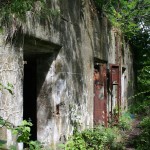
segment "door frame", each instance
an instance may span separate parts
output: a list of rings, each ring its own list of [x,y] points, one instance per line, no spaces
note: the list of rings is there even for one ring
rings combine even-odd
[[[95,125],[100,124],[100,121],[106,128],[107,126],[108,121],[107,112],[107,62],[98,60],[97,59],[94,63],[94,72],[96,67],[100,70],[98,70],[99,77],[100,77],[98,81],[101,85],[99,86],[103,86],[100,88],[104,88],[103,95],[103,99],[100,99],[97,94],[99,93],[98,88],[96,93],[96,86],[97,86],[95,81],[95,77],[93,80],[94,80],[94,92],[93,90],[94,94],[94,104],[93,117],[93,121]],[[99,116],[103,114],[104,112],[104,116]],[[97,119],[98,117],[98,121]]]
[[[110,112],[111,116],[111,121],[112,125],[114,121],[114,124],[117,124],[119,120],[120,113],[121,103],[121,70],[120,65],[114,64],[109,64],[110,72],[109,70],[110,76],[110,90],[111,108]],[[114,108],[113,107],[113,86],[117,86],[117,108]],[[116,109],[116,111],[114,110]]]

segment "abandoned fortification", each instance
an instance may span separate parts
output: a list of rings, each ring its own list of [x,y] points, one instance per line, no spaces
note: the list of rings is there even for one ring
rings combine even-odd
[[[129,44],[125,40],[119,29],[117,29],[110,24],[105,15],[95,11],[93,4],[88,0],[86,0],[83,4],[81,0],[64,0],[63,1],[52,0],[51,9],[58,9],[61,13],[51,18],[43,20],[44,19],[34,18],[30,12],[27,13],[26,23],[22,24],[21,28],[16,31],[14,37],[6,42],[7,32],[0,33],[0,81],[4,84],[10,83],[14,86],[12,95],[7,91],[0,92],[0,115],[16,126],[24,119],[28,120],[30,118],[33,124],[32,133],[32,138],[45,143],[45,147],[49,146],[55,148],[56,143],[62,143],[73,133],[74,123],[79,121],[81,130],[91,127],[97,124],[102,124],[106,126],[113,117],[114,111],[121,107],[123,110],[127,109],[128,97],[132,95],[134,86],[133,57]],[[3,128],[0,132],[1,139],[7,140],[7,146],[12,145],[16,142],[10,130]],[[18,149],[22,149],[22,145],[18,143]]]

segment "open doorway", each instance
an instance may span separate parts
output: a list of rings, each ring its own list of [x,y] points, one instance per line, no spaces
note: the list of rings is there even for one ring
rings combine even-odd
[[[40,134],[44,134],[44,130],[46,126],[43,122],[44,121],[40,122],[42,118],[45,122],[50,116],[51,110],[50,110],[46,108],[51,108],[51,103],[48,101],[52,100],[47,101],[49,94],[45,93],[45,91],[42,91],[41,96],[40,93],[45,82],[46,78],[53,61],[55,60],[61,48],[61,46],[53,43],[49,41],[47,41],[34,37],[30,35],[25,35],[24,38],[24,48],[23,46],[24,54],[24,75],[23,96],[23,119],[28,120],[30,119],[33,125],[31,128],[31,132],[32,136],[31,135],[31,140],[39,140],[39,137],[43,135]],[[50,88],[50,83],[47,85],[46,83],[46,89]],[[43,107],[39,107],[41,103]],[[47,106],[47,102],[49,102],[48,104]],[[37,112],[42,112],[40,113]]]
[[[36,74],[37,69],[36,62],[36,58],[34,57],[26,57],[25,55],[24,60],[25,60],[24,67],[24,76],[23,93],[23,100],[24,98],[23,107],[23,119],[26,120],[31,120],[31,121],[33,125],[31,128],[31,140],[37,140],[37,108],[37,103],[36,98],[37,100],[36,84],[37,76],[36,78],[37,72]]]

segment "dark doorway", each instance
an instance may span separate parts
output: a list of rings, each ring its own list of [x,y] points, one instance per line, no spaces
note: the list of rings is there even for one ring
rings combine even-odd
[[[37,76],[36,78],[37,73],[36,59],[35,57],[26,57],[25,55],[24,60],[24,79],[23,96],[24,100],[23,109],[23,119],[26,120],[31,120],[31,121],[33,125],[31,128],[31,140],[37,140],[37,101],[36,84]]]

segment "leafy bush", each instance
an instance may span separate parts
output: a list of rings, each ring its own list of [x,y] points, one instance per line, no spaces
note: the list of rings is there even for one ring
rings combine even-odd
[[[6,127],[7,129],[11,130],[13,134],[17,136],[17,142],[21,142],[27,145],[27,148],[28,146],[30,150],[41,150],[42,148],[42,144],[38,141],[31,141],[30,137],[31,135],[30,131],[31,129],[32,123],[29,121],[23,120],[19,126],[15,126],[11,123],[6,120],[4,120],[0,115],[0,128]],[[6,86],[4,86],[1,82],[0,85],[0,91],[2,91],[4,89],[8,91],[12,96],[13,93],[13,85],[9,83],[8,82]],[[4,145],[5,143],[6,145],[6,141],[0,140],[0,149],[2,149]],[[16,150],[17,148],[13,145],[11,145],[10,148],[10,150]]]
[[[11,130],[13,134],[17,136],[17,142],[21,142],[27,145],[27,148],[28,146],[30,150],[41,150],[42,148],[42,144],[38,141],[31,141],[30,138],[31,135],[30,132],[32,124],[30,121],[23,120],[19,126],[14,127],[13,124],[12,124],[5,120],[1,117],[0,118],[0,127],[3,128],[1,127],[5,127],[10,130]],[[4,141],[0,140],[0,148],[4,147],[2,146],[7,142],[5,141]],[[12,145],[10,148],[12,150],[16,150],[16,147]]]
[[[123,149],[123,146],[122,137],[118,128],[115,127],[111,128],[107,128],[101,126],[91,129],[87,129],[81,132],[77,131],[73,136],[71,136],[64,146],[64,149],[67,150],[97,150],[112,149],[110,150],[121,149],[119,150]]]
[[[130,111],[133,113],[137,114],[144,115],[144,116],[150,114],[150,100],[147,100],[143,101],[138,101],[134,103],[134,104],[130,106]]]
[[[131,124],[132,120],[130,116],[130,113],[124,113],[124,114],[120,116],[119,121],[118,127],[121,129],[126,130],[130,130],[131,128]]]
[[[32,123],[31,122],[27,122],[25,119],[23,122],[22,120],[22,123],[18,126],[14,128],[12,128],[12,133],[15,135],[17,135],[17,142],[21,142],[28,143],[29,140],[31,135],[30,132],[30,128],[32,125]]]
[[[140,135],[138,137],[134,142],[136,146],[136,149],[139,150],[148,150],[150,146],[150,139],[149,141],[150,137],[150,119],[148,115],[147,117],[146,117],[141,121],[140,126],[142,131]]]
[[[123,150],[124,148],[124,135],[122,131],[123,130],[130,130],[131,128],[131,124],[132,120],[130,116],[131,114],[126,112],[121,116],[120,116],[118,125],[111,128],[106,128],[102,126],[94,127],[96,128],[87,129],[81,132],[75,127],[74,134],[69,139],[66,143],[65,145],[60,145],[62,146],[64,150],[118,150]]]

